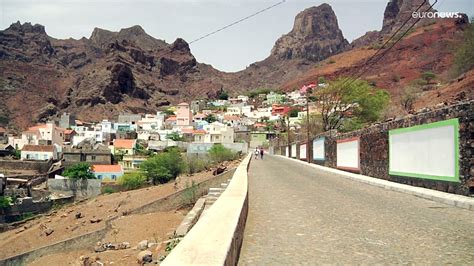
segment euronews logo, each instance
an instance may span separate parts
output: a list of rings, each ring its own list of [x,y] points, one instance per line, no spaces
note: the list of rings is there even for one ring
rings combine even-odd
[[[412,17],[415,18],[457,18],[461,18],[462,16],[460,12],[437,12],[439,11],[434,12],[430,11],[431,12],[425,12],[415,11],[412,13]]]

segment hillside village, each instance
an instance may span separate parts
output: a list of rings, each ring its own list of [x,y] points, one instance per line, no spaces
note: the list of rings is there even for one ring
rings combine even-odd
[[[316,102],[307,103],[307,98],[303,89],[284,94],[262,89],[249,94],[232,97],[225,95],[217,100],[184,102],[152,114],[136,114],[128,113],[119,115],[115,121],[104,120],[94,122],[77,120],[73,113],[64,113],[57,119],[31,127],[18,134],[11,134],[2,128],[1,135],[2,146],[0,163],[2,167],[2,195],[18,198],[31,197],[32,192],[14,189],[28,180],[28,185],[40,185],[49,179],[61,179],[68,178],[61,175],[64,170],[82,163],[87,163],[96,179],[106,182],[117,182],[126,173],[132,173],[140,170],[140,165],[152,156],[163,152],[172,147],[177,147],[189,156],[205,156],[214,144],[220,144],[236,153],[242,154],[256,148],[268,148],[269,142],[289,130],[294,131],[300,129],[308,107],[311,114],[317,113]],[[326,87],[326,83],[320,83],[318,87]],[[286,126],[285,117],[288,117],[288,127]]]

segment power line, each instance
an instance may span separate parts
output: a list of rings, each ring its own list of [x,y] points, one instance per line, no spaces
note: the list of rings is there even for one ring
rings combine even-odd
[[[416,19],[416,20],[395,42],[393,42],[391,46],[386,49],[376,60],[376,61],[372,63],[372,65],[376,64],[379,61],[403,38],[421,19],[421,17],[420,17]],[[346,86],[350,85],[358,79],[369,70],[369,68],[365,68],[365,70],[361,73],[355,78],[351,79],[351,80]],[[439,0],[435,0],[435,1],[425,12],[430,10],[438,1]]]
[[[208,37],[233,26],[251,18],[260,14],[273,8],[282,4],[286,2],[286,0],[282,0],[282,1],[267,7],[256,12],[243,18],[224,26],[216,30],[206,34],[188,43],[190,44],[194,43]]]
[[[386,40],[380,48],[362,64],[361,68],[365,68],[364,67],[365,64],[367,66],[385,47],[398,33],[412,18],[412,16],[411,16],[406,20],[405,20],[403,24],[394,32],[391,34],[390,38]],[[348,77],[344,79],[339,87],[343,87],[347,82],[352,80],[352,78],[350,77]],[[424,0],[418,7],[414,12],[418,12],[418,11],[427,1],[428,0]],[[435,4],[438,1],[436,0]],[[416,24],[418,21],[414,23]],[[434,4],[430,7],[431,8]]]

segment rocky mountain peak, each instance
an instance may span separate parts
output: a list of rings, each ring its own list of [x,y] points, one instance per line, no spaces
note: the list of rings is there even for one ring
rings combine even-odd
[[[31,33],[42,34],[46,34],[45,29],[43,25],[37,24],[32,25],[30,22],[26,22],[22,24],[20,23],[22,22],[18,21],[15,23],[11,24],[9,28],[5,29],[8,31],[13,31],[23,33]]]
[[[400,28],[404,22],[408,19],[412,17],[413,12],[418,9],[419,12],[435,11],[434,9],[430,8],[430,4],[428,0],[390,0],[387,4],[384,14],[384,18],[381,33],[386,34],[390,33],[396,29]],[[421,23],[422,22],[427,19],[422,19]],[[408,22],[407,26],[408,28],[410,24]]]
[[[277,40],[272,50],[271,55],[281,59],[305,59],[313,61],[319,61],[324,59],[343,50],[347,46],[348,42],[344,37],[338,25],[337,18],[334,12],[329,4],[321,4],[321,5],[309,8],[301,12],[296,16],[293,29],[287,34]]]
[[[128,43],[132,43],[138,47],[145,50],[153,50],[160,49],[167,46],[166,42],[157,39],[147,34],[141,26],[136,25],[131,27],[122,29],[118,32],[114,32],[98,28],[94,28],[94,29],[89,40],[92,45],[97,47],[104,48],[108,47],[112,43],[126,41]]]

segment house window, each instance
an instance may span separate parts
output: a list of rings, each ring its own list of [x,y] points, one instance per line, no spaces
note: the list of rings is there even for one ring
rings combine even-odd
[[[98,179],[102,179],[102,175],[98,175],[98,177],[97,175]]]
[[[116,175],[112,175],[112,179],[115,180],[116,180]]]
[[[95,161],[96,160],[96,156],[94,155],[92,155],[92,161]]]

